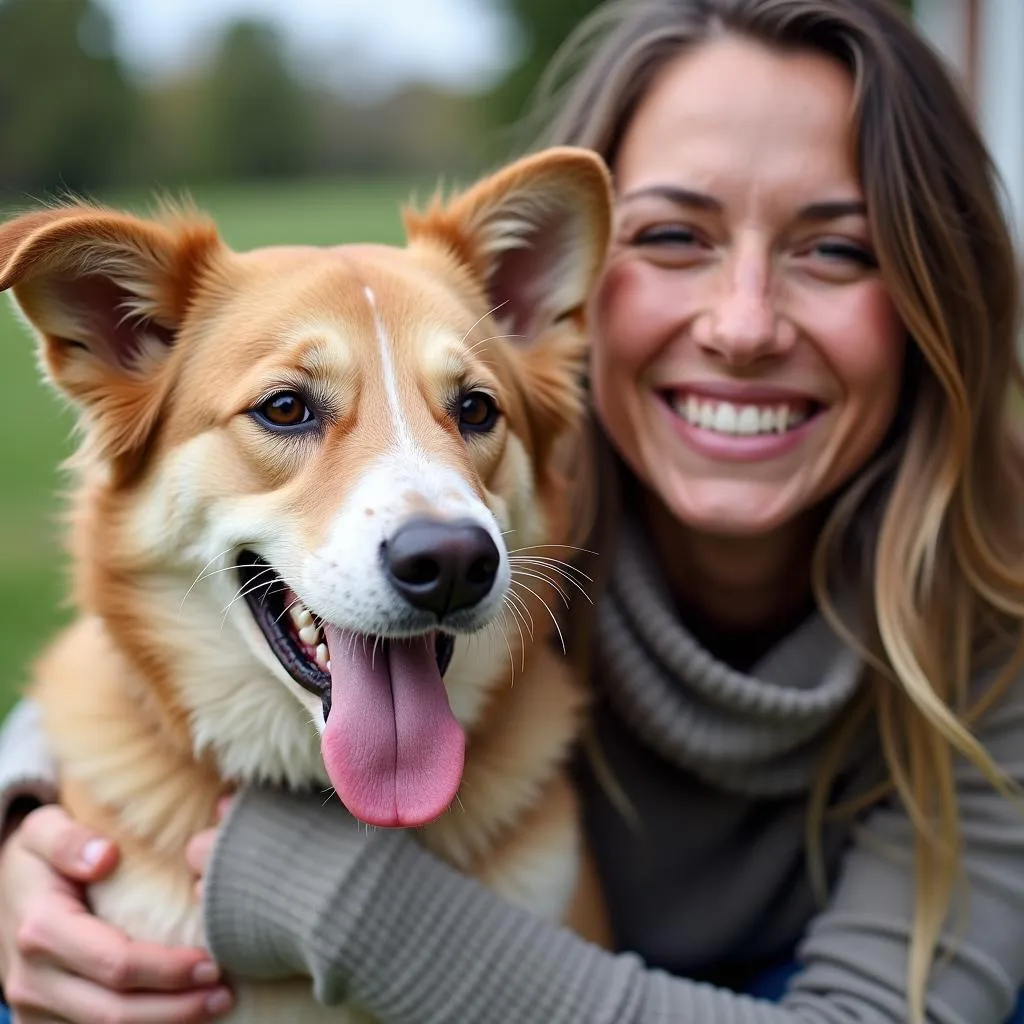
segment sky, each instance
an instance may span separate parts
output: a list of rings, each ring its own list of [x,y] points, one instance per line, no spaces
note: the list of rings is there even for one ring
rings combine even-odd
[[[118,50],[137,74],[158,76],[176,71],[200,60],[215,44],[219,30],[234,17],[257,16],[271,21],[283,31],[296,67],[307,76],[353,94],[363,93],[372,98],[410,80],[423,79],[458,88],[474,89],[496,78],[514,55],[518,39],[509,20],[499,12],[495,0],[100,0],[114,20]]]

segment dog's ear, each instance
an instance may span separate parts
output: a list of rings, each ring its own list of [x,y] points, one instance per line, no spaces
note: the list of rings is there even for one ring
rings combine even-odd
[[[177,223],[163,224],[88,205],[73,205],[24,214],[0,226],[0,291],[9,291],[38,338],[41,363],[52,382],[80,408],[87,435],[102,458],[115,460],[141,445],[157,417],[162,397],[161,369],[175,340],[197,279],[221,245],[215,229],[205,219],[180,217]]]
[[[610,177],[602,160],[592,151],[574,147],[554,147],[521,159],[483,179],[447,204],[437,199],[423,214],[405,212],[405,226],[410,243],[426,242],[442,246],[470,271],[472,279],[481,286],[496,320],[524,344],[534,341],[554,324],[568,317],[579,318],[602,265],[610,231],[611,209]]]

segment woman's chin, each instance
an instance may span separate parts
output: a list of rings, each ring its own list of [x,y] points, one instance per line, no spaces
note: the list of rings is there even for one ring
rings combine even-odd
[[[759,482],[736,480],[691,481],[669,493],[662,493],[660,497],[674,518],[683,526],[696,532],[712,536],[753,538],[775,534],[789,524],[803,519],[810,504],[783,484],[775,485]]]

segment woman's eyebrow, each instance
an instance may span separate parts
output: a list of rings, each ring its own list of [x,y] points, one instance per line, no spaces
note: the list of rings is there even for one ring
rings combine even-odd
[[[725,206],[722,202],[711,195],[673,185],[654,185],[629,192],[618,199],[620,205],[646,198],[661,198],[681,207],[716,212],[721,212]],[[802,207],[793,218],[798,221],[811,222],[831,221],[853,216],[867,216],[867,204],[860,199],[815,202]]]
[[[862,200],[838,200],[813,203],[803,207],[798,212],[795,219],[800,221],[819,222],[837,220],[852,216],[867,217],[867,204]]]
[[[645,198],[661,198],[680,206],[719,212],[723,209],[723,204],[712,196],[699,192],[672,185],[655,185],[631,191],[618,199],[619,205]]]

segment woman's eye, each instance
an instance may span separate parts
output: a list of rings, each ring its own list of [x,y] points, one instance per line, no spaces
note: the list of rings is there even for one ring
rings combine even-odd
[[[499,416],[499,411],[495,399],[487,393],[482,391],[472,391],[462,395],[458,402],[457,416],[460,433],[485,433],[493,429]]]
[[[841,260],[855,264],[866,269],[877,269],[878,265],[877,259],[871,251],[863,247],[850,243],[835,241],[825,241],[815,245],[811,251],[830,260]]]
[[[679,225],[666,225],[644,229],[634,235],[633,244],[638,245],[665,245],[686,246],[695,245],[699,241],[696,233],[691,230]]]
[[[271,396],[253,410],[257,418],[272,428],[281,429],[298,428],[312,423],[316,420],[302,397],[294,391],[284,391]]]

